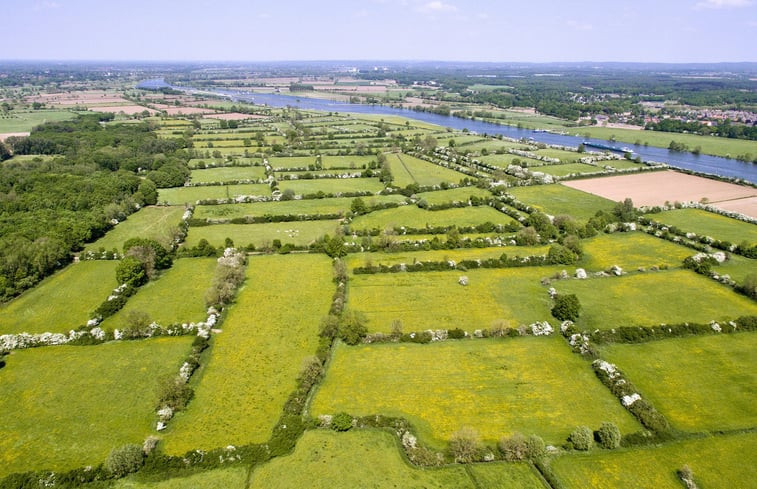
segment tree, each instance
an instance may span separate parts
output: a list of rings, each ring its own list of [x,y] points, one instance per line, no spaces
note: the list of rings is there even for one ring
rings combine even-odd
[[[333,430],[342,432],[347,431],[352,428],[353,418],[349,414],[344,412],[341,412],[333,416],[330,426]]]
[[[574,429],[569,436],[568,441],[572,444],[574,449],[585,451],[591,449],[593,445],[593,433],[590,428],[583,426],[579,426]]]
[[[613,449],[620,447],[621,438],[621,434],[619,429],[615,423],[609,422],[603,422],[598,431],[597,432],[597,437],[598,443],[602,448]]]
[[[539,243],[539,237],[537,232],[534,228],[529,226],[519,230],[515,237],[516,243],[521,246],[531,246],[535,245]]]
[[[6,145],[1,141],[0,142],[0,161],[3,161],[12,157],[12,155],[10,151]]]
[[[547,261],[551,264],[574,264],[577,258],[575,254],[571,250],[564,246],[557,244],[553,244],[549,249],[547,257]]]
[[[635,208],[633,202],[631,198],[627,198],[622,202],[618,202],[613,209],[613,215],[621,222],[631,222],[636,220],[638,213]]]
[[[511,462],[516,461],[521,461],[525,459],[527,451],[526,439],[524,435],[516,431],[512,436],[501,438],[498,443],[498,448],[506,460]]]
[[[106,460],[104,466],[105,469],[116,477],[122,477],[130,473],[138,471],[144,463],[144,454],[141,446],[134,444],[127,444],[113,449]]]
[[[578,153],[584,153],[585,151],[585,145],[586,144],[582,143],[580,145],[579,143],[578,150],[577,148]]]
[[[576,294],[558,294],[555,298],[555,304],[551,311],[552,315],[557,319],[563,321],[567,320],[576,321],[580,315],[581,306]]]
[[[123,326],[123,330],[127,337],[136,338],[147,336],[148,328],[152,321],[150,317],[146,312],[137,310],[130,310],[125,315]]]
[[[144,284],[147,280],[147,276],[144,264],[136,258],[132,256],[128,256],[122,259],[116,268],[116,279],[119,284],[128,284],[137,287]]]
[[[464,426],[459,430],[452,434],[449,444],[450,450],[456,462],[465,463],[469,463],[475,461],[478,457],[483,447],[481,441],[479,433],[473,428],[468,426]]]
[[[338,332],[340,339],[349,345],[357,345],[367,334],[367,329],[366,325],[367,321],[365,315],[358,311],[354,311],[350,310],[343,313],[339,322]]]
[[[141,182],[139,186],[138,191],[142,194],[145,205],[153,205],[157,203],[158,195],[157,188],[154,182],[150,180],[146,179]]]
[[[358,197],[358,198],[353,199],[351,205],[351,209],[352,213],[356,215],[360,215],[364,214],[368,212],[368,208],[365,203],[364,200]]]

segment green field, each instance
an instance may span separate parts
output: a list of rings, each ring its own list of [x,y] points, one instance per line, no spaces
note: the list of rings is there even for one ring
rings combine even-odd
[[[686,431],[719,430],[753,428],[757,423],[757,406],[754,402],[755,387],[757,383],[757,333],[743,333],[717,336],[678,338],[639,344],[621,344],[609,345],[602,348],[602,358],[616,364],[640,391],[668,420],[674,428]],[[724,328],[731,327],[723,323]]]
[[[467,176],[463,174],[434,164],[406,154],[392,153],[387,153],[386,157],[389,164],[393,178],[393,185],[400,187],[404,187],[411,184],[417,184],[422,186],[435,185],[441,184],[443,182],[456,183]]]
[[[301,168],[305,167],[306,168],[312,165],[314,166],[316,161],[316,156],[308,156],[306,157],[272,157],[268,158],[269,165],[275,169]]]
[[[582,312],[577,324],[579,328],[592,329],[596,328],[607,329],[623,326],[650,326],[662,323],[674,323],[691,322],[706,323],[712,320],[734,319],[740,316],[757,314],[757,303],[708,278],[688,270],[674,270],[619,277],[561,281],[553,284],[559,293],[576,294],[582,306]]]
[[[538,321],[548,320],[556,324],[549,311],[551,304],[546,288],[539,283],[542,278],[554,275],[560,268],[535,267],[500,269],[479,269],[464,271],[396,273],[390,274],[357,275],[350,282],[347,307],[364,313],[369,320],[368,331],[390,332],[393,320],[401,320],[405,332],[445,328],[462,328],[472,333],[475,329],[489,328],[495,320],[506,320],[513,327]],[[469,277],[469,285],[460,286],[458,280],[461,275]]]
[[[46,122],[57,122],[72,119],[76,117],[77,113],[72,111],[51,110],[23,111],[13,110],[10,117],[0,117],[0,133],[23,132],[29,132],[35,127]]]
[[[562,214],[568,214],[579,220],[584,221],[595,215],[598,210],[610,211],[616,204],[610,200],[557,184],[555,185],[547,185],[520,187],[511,188],[507,191],[521,201],[543,212],[554,216]]]
[[[144,476],[133,476],[118,480],[111,487],[115,489],[194,489],[198,488],[209,489],[246,489],[248,467],[236,465],[231,467],[207,471],[188,476],[165,479],[159,478],[153,481]]]
[[[201,239],[206,239],[212,246],[223,247],[225,238],[230,237],[236,246],[242,247],[252,243],[257,247],[263,247],[270,246],[275,239],[279,239],[283,244],[290,243],[299,246],[306,246],[325,234],[334,235],[340,221],[336,220],[321,220],[317,221],[301,221],[255,224],[222,224],[190,228],[185,245],[191,247],[196,246]]]
[[[227,219],[250,216],[258,217],[266,215],[301,215],[324,214],[345,214],[350,211],[353,198],[341,198],[307,199],[276,202],[267,202],[202,206],[197,207],[194,214],[195,218],[221,219]],[[399,195],[387,195],[385,196],[370,196],[362,199],[368,207],[383,203],[404,202],[406,197]]]
[[[522,163],[524,163],[528,166],[535,166],[539,167],[544,164],[541,161],[509,153],[505,153],[501,154],[492,154],[485,156],[477,157],[476,159],[488,164],[503,168],[507,168],[508,165],[512,164],[513,160],[518,159]]]
[[[322,192],[332,194],[351,192],[370,192],[375,194],[384,189],[384,185],[376,178],[351,178],[347,179],[327,179],[295,180],[281,181],[278,186],[282,192],[288,189],[292,189],[295,193],[304,195]]]
[[[359,169],[368,166],[371,162],[375,162],[377,158],[373,155],[362,156],[356,155],[340,156],[322,155],[322,165],[324,169],[337,168],[351,168]]]
[[[654,214],[646,215],[651,219],[669,226],[674,226],[684,232],[692,232],[700,236],[707,236],[724,241],[729,241],[736,245],[745,241],[752,245],[757,244],[757,225],[741,221],[702,210],[696,209],[678,209]]]
[[[424,489],[437,488],[447,488],[492,489],[504,487],[515,489],[522,488],[542,488],[540,481],[526,464],[484,464],[472,466],[478,484],[472,481],[463,466],[451,466],[435,469],[421,469],[412,467],[401,457],[399,444],[393,436],[383,431],[373,430],[352,431],[343,433],[321,430],[305,432],[292,454],[272,461],[253,472],[250,489],[267,489],[272,487],[326,489],[350,489],[358,487],[369,487],[377,489],[404,488]]]
[[[116,261],[84,261],[69,266],[49,277],[32,289],[27,291],[17,298],[0,306],[0,334],[17,333],[67,332],[85,324],[91,317],[92,312],[108,297],[113,289],[118,286],[115,275]]]
[[[173,234],[180,224],[185,208],[178,206],[150,206],[141,209],[113,228],[101,238],[85,247],[85,251],[91,251],[96,252],[102,248],[109,251],[115,249],[122,253],[123,242],[135,237],[155,239],[168,248],[173,241]]]
[[[191,449],[202,449],[266,441],[281,413],[284,402],[293,390],[304,358],[315,353],[318,342],[318,329],[321,318],[328,313],[334,289],[331,285],[332,269],[330,259],[324,255],[300,255],[251,256],[247,268],[247,279],[222,326],[222,332],[214,336],[207,366],[192,378],[196,388],[194,399],[186,411],[177,415],[167,429],[164,448],[168,453],[182,454]]]
[[[158,201],[167,203],[171,205],[193,204],[200,200],[221,199],[231,199],[241,196],[271,196],[271,190],[269,186],[265,184],[243,184],[239,185],[207,186],[167,188],[160,189]]]
[[[714,437],[673,443],[664,446],[613,451],[600,451],[584,454],[573,454],[561,457],[552,463],[552,467],[566,488],[575,489],[631,489],[644,488],[677,489],[685,487],[675,473],[687,464],[692,470],[699,488],[739,488],[754,487],[754,482],[757,478],[757,466],[748,461],[757,449],[757,434],[751,433],[738,435]]]
[[[353,229],[383,229],[405,226],[415,228],[455,226],[461,227],[474,226],[488,222],[505,225],[514,220],[510,217],[488,206],[457,208],[453,208],[436,211],[430,211],[421,209],[416,206],[405,206],[394,209],[381,210],[355,218],[349,226]]]
[[[559,177],[565,176],[571,174],[586,174],[597,173],[605,170],[601,167],[580,163],[572,163],[573,164],[547,165],[528,168],[533,172],[538,172]]]
[[[607,270],[615,264],[626,270],[632,271],[640,267],[647,268],[657,266],[680,267],[685,258],[694,254],[693,250],[641,232],[627,232],[623,233],[601,234],[595,237],[582,241],[584,255],[578,264],[588,271]]]
[[[123,309],[103,322],[102,327],[107,330],[120,329],[125,327],[129,312],[136,311],[147,313],[150,319],[165,327],[175,324],[204,321],[207,317],[204,296],[211,284],[217,264],[216,258],[184,258],[175,261],[172,267],[156,280],[151,281],[139,289],[136,295],[130,298]]]
[[[9,356],[0,381],[0,411],[6,414],[0,439],[0,477],[15,472],[43,469],[61,470],[102,463],[112,448],[129,443],[141,444],[148,435],[154,434],[157,378],[163,375],[176,373],[189,349],[192,339],[184,337],[110,343],[94,346],[62,346],[16,351]]]
[[[313,400],[311,411],[313,415],[347,412],[353,415],[381,414],[406,417],[414,424],[423,441],[440,447],[460,426],[470,426],[478,430],[484,440],[491,442],[517,431],[542,436],[547,443],[560,444],[576,425],[598,426],[602,421],[615,421],[623,433],[636,431],[640,426],[598,380],[587,363],[572,353],[564,340],[558,337],[526,337],[501,340],[458,340],[421,345],[413,344],[385,344],[350,347],[340,344],[335,352],[325,379]]]
[[[251,167],[224,167],[193,170],[191,173],[190,180],[197,183],[210,182],[222,182],[240,180],[253,180],[265,177],[265,172],[263,166],[253,166]]]
[[[417,197],[424,200],[429,204],[434,205],[452,202],[467,202],[472,195],[481,198],[491,198],[492,194],[487,190],[472,186],[466,186],[453,189],[428,192],[418,193]]]
[[[714,271],[720,274],[727,274],[738,283],[742,284],[744,280],[748,275],[757,273],[757,260],[739,256],[737,255],[731,255],[727,261],[712,268]]]

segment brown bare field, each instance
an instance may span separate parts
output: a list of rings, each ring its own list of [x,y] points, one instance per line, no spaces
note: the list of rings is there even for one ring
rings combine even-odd
[[[728,201],[723,201],[716,204],[717,207],[725,210],[736,212],[753,217],[757,218],[757,197],[750,197],[748,198],[739,199]]]
[[[222,120],[234,120],[257,119],[265,118],[268,116],[253,114],[247,114],[232,112],[234,113],[225,113],[211,114],[204,117],[206,118]]]
[[[564,182],[563,185],[607,198],[614,201],[621,201],[628,197],[632,199],[635,205],[662,205],[666,202],[698,202],[705,198],[714,205],[724,208],[753,208],[754,204],[745,199],[757,198],[757,189],[747,186],[738,185],[681,173],[671,170],[667,171],[589,179]],[[753,212],[750,216],[757,217],[757,213]],[[744,199],[744,204],[738,201]]]
[[[99,90],[90,90],[86,91],[78,91],[62,93],[49,93],[27,98],[27,102],[40,102],[51,106],[60,105],[64,106],[79,105],[122,104],[120,103],[130,104],[131,102],[123,98],[117,93]]]
[[[12,132],[10,133],[0,133],[0,141],[5,141],[8,137],[17,136],[22,137],[29,136],[31,132]]]
[[[89,107],[90,111],[107,113],[106,112],[118,113],[122,112],[127,115],[139,114],[146,110],[152,115],[158,112],[143,106],[135,105],[124,105],[122,106],[103,106]]]
[[[214,114],[217,112],[211,109],[196,107],[182,107],[168,106],[170,107],[163,106],[158,109],[165,111],[169,116],[180,115],[207,114]]]

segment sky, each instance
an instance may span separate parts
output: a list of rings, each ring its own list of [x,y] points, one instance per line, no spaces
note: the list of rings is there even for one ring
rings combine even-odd
[[[757,0],[528,0],[524,1],[446,0],[214,0],[0,0],[3,14],[0,60],[266,61],[289,60],[423,60],[513,62],[619,61],[628,62],[757,62]]]

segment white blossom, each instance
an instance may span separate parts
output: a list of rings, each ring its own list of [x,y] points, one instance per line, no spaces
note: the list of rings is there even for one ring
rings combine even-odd
[[[637,393],[633,393],[635,394],[623,396],[621,399],[622,404],[626,407],[630,406],[634,403],[639,400],[641,400],[641,396]]]

